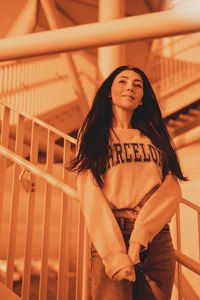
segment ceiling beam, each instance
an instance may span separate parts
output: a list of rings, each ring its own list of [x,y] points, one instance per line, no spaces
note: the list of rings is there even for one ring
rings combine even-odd
[[[185,8],[174,9],[131,17],[124,18],[101,23],[95,23],[58,29],[56,30],[31,34],[24,36],[9,38],[0,40],[0,61],[50,54],[61,52],[67,52],[94,47],[107,46],[134,41],[178,35],[189,33],[198,32],[200,29],[200,21],[199,14],[200,4],[197,5]]]

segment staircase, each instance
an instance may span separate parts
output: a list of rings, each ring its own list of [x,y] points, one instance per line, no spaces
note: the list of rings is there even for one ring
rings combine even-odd
[[[198,100],[180,110],[179,110],[172,114],[171,114],[165,118],[165,123],[171,136],[174,137],[182,134],[200,125],[200,100]]]
[[[78,196],[75,187],[75,178],[64,169],[64,165],[74,154],[76,141],[71,135],[77,131],[82,121],[80,102],[67,68],[63,68],[63,59],[60,55],[50,56],[12,62],[5,62],[0,64],[0,109],[1,113],[0,170],[0,257],[4,259],[6,266],[3,275],[0,279],[3,283],[0,287],[0,293],[6,292],[7,298],[28,300],[34,288],[37,300],[45,300],[47,295],[54,295],[54,299],[62,300],[67,299],[86,300],[90,298],[88,286],[88,249],[89,242],[82,214],[80,213]],[[154,88],[157,93],[166,124],[172,137],[177,137],[199,127],[200,119],[200,105],[198,84],[200,77],[199,63],[185,61],[185,54],[188,50],[181,51],[179,44],[178,49],[179,55],[172,58],[164,57],[161,53],[153,55],[154,59],[150,61],[146,71],[151,70]],[[194,273],[200,275],[200,266],[197,260],[192,259],[182,253],[180,228],[181,220],[181,213],[178,209],[176,216],[177,252],[176,250],[177,270],[175,283],[178,288],[179,299],[195,300],[199,297],[182,272],[183,266]],[[97,69],[95,63],[81,52],[72,55],[78,71],[88,102],[93,96],[97,83]],[[182,198],[182,204],[196,213],[198,228],[200,228],[199,222],[200,207]],[[195,43],[189,44],[192,54],[199,44],[194,34]],[[20,274],[20,279],[13,281],[16,269]],[[17,265],[18,257],[21,257],[22,264],[21,268]],[[37,280],[37,286],[32,285]]]
[[[81,112],[77,89],[73,81],[69,75],[70,73],[70,68],[61,54],[52,56],[42,57],[32,59],[28,59],[11,62],[6,62],[0,63],[0,100],[12,105],[32,116],[36,116],[42,120],[67,133],[71,132],[80,127],[83,117]],[[83,88],[87,93],[87,100],[92,99],[96,88],[96,67],[89,56],[81,52],[73,54],[72,58],[75,68],[77,68]],[[16,123],[15,115],[11,116],[11,123],[14,124]]]
[[[1,141],[0,148],[1,159],[0,180],[1,185],[0,196],[0,231],[1,241],[0,254],[7,262],[5,276],[3,282],[5,286],[17,293],[24,300],[28,300],[33,288],[37,297],[32,299],[45,300],[47,295],[54,286],[53,299],[86,299],[90,299],[89,291],[88,272],[89,260],[88,245],[89,241],[85,227],[83,217],[80,213],[78,197],[75,187],[75,180],[63,167],[73,153],[73,149],[76,141],[72,138],[38,119],[32,117],[9,105],[1,103],[2,119]],[[181,265],[200,275],[200,265],[194,260],[181,253],[180,232],[180,211],[177,211],[176,221],[177,227],[177,249],[176,253],[177,265],[177,278],[176,283],[179,289],[180,299],[187,294],[190,286],[190,294],[196,295],[194,300],[199,298],[182,273]],[[11,113],[17,114],[16,142],[14,150],[8,150],[10,119]],[[13,281],[13,274],[17,267],[17,258],[20,254],[22,258],[21,277],[21,289],[16,289],[17,283]],[[25,136],[26,132],[26,124],[28,124],[30,133],[30,154],[25,160],[22,156],[23,147],[26,142]],[[200,207],[184,199],[181,202],[195,211],[199,215]],[[54,258],[54,270],[56,270],[54,280],[50,287],[51,277],[49,272],[51,259]],[[38,159],[41,154],[40,146],[46,144],[46,153],[41,164]],[[33,286],[36,267],[39,284]],[[33,262],[37,257],[39,264],[33,266]],[[7,160],[12,161],[12,166],[7,167]],[[59,163],[54,163],[59,155]],[[186,282],[182,287],[181,282]],[[55,284],[57,281],[57,293]],[[58,139],[61,143],[57,144]]]

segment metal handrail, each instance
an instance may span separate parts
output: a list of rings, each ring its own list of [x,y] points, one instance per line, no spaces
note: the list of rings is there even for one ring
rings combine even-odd
[[[61,131],[37,118],[33,117],[26,113],[21,111],[21,110],[1,100],[0,99],[0,104],[1,104],[7,107],[13,111],[16,112],[21,115],[37,124],[56,134],[65,139],[69,142],[75,145],[76,143],[76,139],[66,134]]]
[[[182,198],[181,202],[187,206],[188,206],[193,209],[197,211],[199,214],[200,212],[200,206],[196,205],[197,204],[192,203],[186,199]]]
[[[193,7],[186,9],[170,10],[137,16],[123,18],[106,22],[82,25],[59,29],[46,32],[41,32],[30,35],[2,39],[0,43],[0,61],[41,55],[46,54],[72,51],[99,46],[107,46],[131,41],[142,40],[152,38],[157,38],[193,32],[198,32],[200,24],[198,10],[198,5],[195,10]],[[139,26],[140,28],[139,32],[132,29]],[[183,19],[187,17],[188,22],[183,23]],[[149,22],[153,25],[149,29]]]
[[[0,146],[0,154],[11,160],[15,163],[20,166],[24,169],[30,172],[44,180],[55,187],[56,188],[60,190],[74,199],[79,203],[79,199],[77,191],[69,186],[65,183],[60,180],[57,179],[53,176],[47,172],[39,168],[32,163],[23,158],[16,154],[12,151],[1,145]]]
[[[196,261],[187,256],[181,252],[175,249],[175,257],[177,261],[177,262],[181,264],[195,273],[199,275],[200,275],[200,263],[199,263]]]

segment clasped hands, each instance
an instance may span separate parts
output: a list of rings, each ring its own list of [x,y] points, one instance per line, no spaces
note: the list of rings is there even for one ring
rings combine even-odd
[[[123,279],[134,282],[136,279],[135,271],[134,266],[135,265],[140,262],[139,253],[140,253],[141,245],[135,242],[130,242],[129,248],[128,250],[128,254],[131,259],[133,265],[125,267],[121,269],[116,273],[114,274],[113,279],[114,280],[120,281]]]

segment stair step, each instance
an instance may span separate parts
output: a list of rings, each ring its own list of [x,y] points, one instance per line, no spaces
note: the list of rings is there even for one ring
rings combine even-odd
[[[196,116],[200,116],[200,109],[195,109],[191,108],[190,110],[189,108],[188,114]]]

